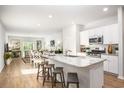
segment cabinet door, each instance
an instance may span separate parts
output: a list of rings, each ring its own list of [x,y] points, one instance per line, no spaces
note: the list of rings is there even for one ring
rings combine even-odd
[[[110,56],[111,61],[109,63],[109,72],[111,72],[117,74],[118,74],[118,56]]]
[[[94,37],[95,32],[94,29],[90,29],[89,31],[88,29],[89,35],[90,38]]]
[[[111,28],[110,28],[112,32],[112,42],[115,44],[119,43],[119,36],[118,25],[117,24],[113,24]]]
[[[84,31],[80,32],[80,45],[89,45],[89,36],[88,31]]]
[[[109,69],[108,68],[108,60],[104,61],[104,71],[107,71],[107,73]]]
[[[101,55],[101,56],[102,59],[106,59],[106,61],[104,61],[104,71],[107,71],[107,73],[109,69],[108,68],[109,66],[108,65],[109,61],[108,58],[109,60],[108,56],[104,55]]]
[[[118,64],[119,60],[118,62],[118,56],[115,56],[113,59],[113,63],[114,61],[113,66],[113,73],[118,74]]]
[[[103,33],[104,35],[104,44],[117,44],[119,39],[118,25],[116,24],[111,24],[113,25],[106,26]]]
[[[110,44],[112,39],[112,35],[111,31],[110,31],[108,26],[107,25],[104,29],[103,34],[103,40],[104,38],[103,43],[106,44]]]
[[[109,56],[108,60],[109,59],[108,63],[109,61],[108,66],[108,71],[115,74],[118,74],[118,56]]]
[[[101,36],[99,37],[103,36],[104,27],[100,27],[95,29],[94,30],[94,36]]]
[[[113,56],[109,56],[108,61],[109,62],[108,65],[108,70],[109,72],[113,73]]]

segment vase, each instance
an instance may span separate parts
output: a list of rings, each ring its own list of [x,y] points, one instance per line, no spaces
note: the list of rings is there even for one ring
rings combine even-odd
[[[110,43],[108,46],[108,53],[111,54],[112,54],[112,45]]]

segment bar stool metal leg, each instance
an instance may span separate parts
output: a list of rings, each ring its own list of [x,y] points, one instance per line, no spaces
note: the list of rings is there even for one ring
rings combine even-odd
[[[65,83],[64,72],[62,70],[62,77],[63,85],[65,88]]]
[[[38,68],[37,77],[37,81],[39,76],[40,65],[38,63]]]
[[[63,67],[56,67],[53,72],[53,83],[56,87],[56,83],[61,83],[63,88],[64,86],[65,88],[65,81],[64,76]],[[57,75],[61,76],[60,77],[60,82],[58,82],[56,78],[57,78]]]
[[[79,88],[79,83],[77,83],[77,88]]]
[[[45,74],[46,70],[44,68],[43,75],[43,87],[46,80],[46,72]]]
[[[69,83],[67,81],[67,88],[69,88]]]
[[[54,77],[52,73],[52,71],[54,64],[48,64],[44,65],[44,70],[43,83],[43,87],[44,85],[44,84],[46,81],[47,78],[47,82],[51,82],[52,84],[52,88],[54,85],[53,86],[54,82]]]
[[[78,76],[76,72],[68,72],[67,77],[67,88],[69,88],[69,84],[72,83],[72,84],[76,84],[76,87],[79,88],[79,83]]]
[[[60,74],[60,78],[62,83],[62,88],[63,86],[63,79],[62,74]]]

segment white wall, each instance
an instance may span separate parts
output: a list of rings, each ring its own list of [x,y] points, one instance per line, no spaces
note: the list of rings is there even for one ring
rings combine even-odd
[[[118,19],[117,16],[113,16],[113,17],[106,18],[92,22],[89,23],[85,25],[83,30],[85,30],[95,28],[102,26],[104,26],[112,24],[118,23]]]
[[[55,40],[55,46],[56,48],[59,44],[59,48],[63,49],[62,48],[62,43],[63,45],[62,38],[62,32],[56,32],[52,34],[48,34],[44,36],[45,40],[45,47],[50,49],[50,42],[51,40]]]
[[[1,23],[0,24],[0,72],[1,72],[4,66],[4,39],[5,41],[4,37],[5,39],[5,33],[3,32],[5,32],[3,27]]]
[[[61,31],[49,33],[45,33],[39,32],[41,33],[38,32],[34,33],[28,32],[30,33],[24,33],[24,30],[23,32],[19,31],[6,31],[6,43],[8,43],[8,36],[13,36],[26,37],[30,37],[39,38],[43,38],[45,43],[45,47],[46,49],[50,49],[50,42],[51,40],[55,40],[55,45],[57,46],[59,42],[60,44],[62,49],[62,32]]]

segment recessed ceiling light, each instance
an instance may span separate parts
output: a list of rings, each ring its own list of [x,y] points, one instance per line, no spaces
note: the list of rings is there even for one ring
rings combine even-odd
[[[47,17],[51,18],[54,16],[50,15]]]
[[[103,8],[103,11],[108,11],[108,8]]]
[[[40,24],[37,24],[37,26],[40,26]]]

